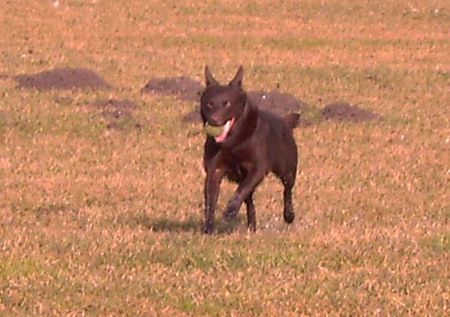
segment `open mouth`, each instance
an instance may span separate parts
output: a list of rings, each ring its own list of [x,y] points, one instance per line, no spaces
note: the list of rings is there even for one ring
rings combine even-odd
[[[224,125],[220,126],[213,126],[207,123],[205,125],[205,132],[209,135],[214,137],[216,142],[219,143],[223,142],[227,137],[231,129],[234,124],[235,119],[231,117],[231,119],[227,121]]]

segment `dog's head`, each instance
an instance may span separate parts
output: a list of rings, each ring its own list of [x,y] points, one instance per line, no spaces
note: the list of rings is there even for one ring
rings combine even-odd
[[[205,73],[206,87],[201,97],[201,114],[205,128],[208,128],[207,133],[215,138],[216,142],[220,143],[226,140],[235,123],[240,117],[244,110],[246,102],[246,94],[242,87],[243,69],[241,65],[238,70],[234,78],[226,85],[221,85],[213,76],[209,70],[208,66],[205,66]]]

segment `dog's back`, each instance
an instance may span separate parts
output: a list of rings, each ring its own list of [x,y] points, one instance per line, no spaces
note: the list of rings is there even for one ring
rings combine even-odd
[[[258,109],[258,127],[255,131],[256,136],[260,142],[254,143],[255,146],[264,146],[266,150],[264,154],[265,157],[259,157],[259,160],[267,160],[268,166],[267,172],[271,171],[281,178],[291,171],[297,169],[297,158],[298,160],[297,148],[293,134],[293,128],[297,125],[298,119],[298,115],[294,113],[281,117],[276,114],[266,110]]]

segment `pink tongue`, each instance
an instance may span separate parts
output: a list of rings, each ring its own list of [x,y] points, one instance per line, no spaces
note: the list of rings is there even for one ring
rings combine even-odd
[[[234,118],[233,118],[229,120],[225,123],[225,124],[221,133],[221,134],[215,137],[216,142],[218,142],[219,143],[224,141],[228,135],[228,134],[232,127],[234,122]]]

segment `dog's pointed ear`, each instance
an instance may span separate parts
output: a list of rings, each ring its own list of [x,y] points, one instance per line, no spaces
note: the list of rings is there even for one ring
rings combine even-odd
[[[243,76],[244,72],[243,70],[243,66],[240,66],[234,78],[229,82],[229,86],[234,87],[239,87],[239,89],[242,85]]]
[[[215,86],[219,85],[219,82],[215,79],[210,71],[208,66],[205,66],[205,78],[206,86]]]

